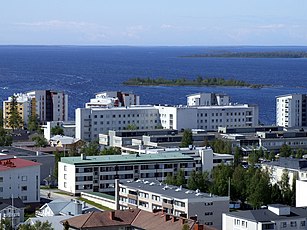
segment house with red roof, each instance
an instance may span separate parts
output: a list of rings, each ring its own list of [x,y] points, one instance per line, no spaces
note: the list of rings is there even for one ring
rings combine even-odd
[[[40,202],[40,163],[35,162],[14,157],[6,155],[0,155],[0,199],[16,198],[20,198],[24,203],[31,203]]]

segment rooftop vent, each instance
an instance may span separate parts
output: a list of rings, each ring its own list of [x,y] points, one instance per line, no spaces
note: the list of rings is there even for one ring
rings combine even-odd
[[[189,190],[184,193],[188,194],[192,194],[193,192],[194,191]]]
[[[179,185],[181,186],[174,191],[181,191],[182,189],[182,185]]]
[[[155,184],[156,183],[152,182],[149,184],[150,186],[155,185]]]

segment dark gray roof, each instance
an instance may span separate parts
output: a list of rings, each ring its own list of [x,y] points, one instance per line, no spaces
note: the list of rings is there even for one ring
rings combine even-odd
[[[277,166],[290,169],[301,170],[307,170],[307,161],[306,159],[288,158],[280,157],[279,160],[276,161],[266,162],[264,164],[275,166]]]
[[[255,222],[268,222],[280,220],[284,220],[302,218],[306,218],[307,216],[307,210],[304,208],[299,208],[291,207],[290,210],[290,215],[278,215],[271,211],[267,209],[250,210],[246,211],[231,212],[227,214],[227,215],[248,220]]]
[[[11,205],[12,205],[12,199],[0,199],[0,210],[1,210]],[[25,208],[25,206],[20,198],[14,198],[13,201],[13,206],[16,208]]]
[[[194,198],[212,199],[216,200],[217,199],[226,200],[230,198],[226,197],[221,197],[211,194],[199,192],[178,187],[179,186],[168,185],[158,182],[160,181],[152,180],[138,180],[134,181],[130,180],[120,180],[120,184],[124,185],[133,189],[146,191],[158,194],[160,194],[163,196],[172,198],[183,199],[196,199]]]

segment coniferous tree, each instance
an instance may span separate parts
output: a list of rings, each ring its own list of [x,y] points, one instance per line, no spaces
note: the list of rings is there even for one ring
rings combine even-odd
[[[184,130],[182,138],[180,147],[190,147],[188,146],[193,144],[192,131],[189,129],[185,129],[187,130]]]
[[[8,120],[8,124],[13,130],[18,129],[19,129],[23,126],[23,122],[22,118],[19,113],[18,109],[18,105],[17,98],[14,94],[11,98],[9,114]]]

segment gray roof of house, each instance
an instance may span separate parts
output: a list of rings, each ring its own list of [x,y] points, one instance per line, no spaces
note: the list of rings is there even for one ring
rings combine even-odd
[[[154,193],[159,194],[166,197],[181,199],[194,199],[198,198],[199,199],[204,198],[202,199],[217,200],[215,199],[229,200],[229,198],[227,197],[222,197],[211,194],[205,193],[198,191],[190,190],[176,186],[163,184],[158,181],[154,180],[138,180],[134,181],[124,180],[120,180],[120,184],[124,185],[133,189],[146,191]]]
[[[48,221],[55,230],[58,229],[63,229],[63,226],[60,221],[63,221],[68,219],[72,217],[70,216],[49,216],[47,217],[35,217],[27,219],[25,223],[31,223],[29,224],[33,225],[38,221],[43,222]]]
[[[250,210],[246,211],[231,212],[227,214],[227,215],[255,222],[268,222],[280,220],[296,219],[301,218],[306,218],[307,216],[307,210],[304,208],[300,208],[290,207],[290,215],[278,215],[271,211],[267,209]]]
[[[288,158],[280,157],[279,160],[275,161],[268,162],[262,163],[264,164],[273,166],[277,166],[290,169],[301,170],[307,170],[307,161],[306,159]]]
[[[0,199],[0,210],[1,210],[11,205],[12,205],[12,199]],[[20,198],[14,198],[13,201],[13,206],[16,208],[25,208],[25,206]]]

